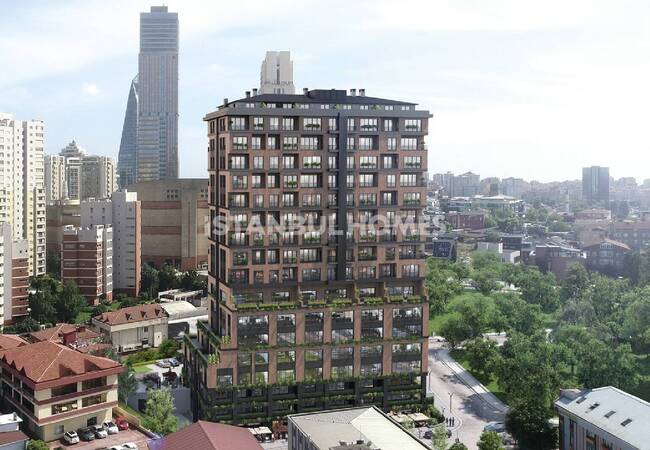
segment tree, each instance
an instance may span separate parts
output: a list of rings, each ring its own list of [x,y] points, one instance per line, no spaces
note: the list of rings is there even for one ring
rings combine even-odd
[[[156,390],[149,390],[142,422],[143,427],[162,435],[166,435],[175,432],[178,426],[178,418],[173,414],[174,406],[171,391],[167,388]]]
[[[469,337],[476,337],[502,323],[499,311],[495,304],[494,300],[490,297],[478,294],[468,294],[456,298],[449,304],[448,311],[459,313],[471,331]]]
[[[17,334],[27,333],[37,331],[40,329],[40,325],[37,321],[30,317],[25,317],[24,319],[16,323],[13,327],[14,332]],[[6,333],[9,333],[9,330],[5,330]]]
[[[128,404],[128,399],[135,391],[137,387],[138,382],[135,376],[133,368],[129,365],[125,365],[124,370],[119,374],[118,379],[118,397],[124,404]]]
[[[460,313],[452,313],[445,317],[439,328],[439,334],[447,340],[451,348],[455,348],[464,341],[472,337],[472,330],[471,328],[464,319]]]
[[[159,289],[159,276],[158,272],[155,268],[150,265],[146,263],[142,265],[141,276],[141,290],[145,292],[152,298],[158,293]]]
[[[168,358],[175,357],[180,347],[179,343],[175,341],[170,339],[165,339],[167,340],[162,341],[158,349],[159,354],[161,358]]]
[[[438,314],[443,312],[451,298],[462,293],[463,289],[462,285],[458,279],[455,271],[448,267],[448,263],[431,258],[427,259],[427,272],[425,282],[426,291],[431,308],[431,313]]]
[[[49,450],[49,447],[47,443],[41,440],[35,440],[31,439],[27,442],[26,449],[27,450]]]
[[[159,291],[165,291],[177,288],[179,284],[176,269],[171,265],[165,264],[158,272]]]
[[[460,442],[455,442],[450,448],[449,446],[449,450],[468,450],[468,447],[464,444]]]
[[[591,339],[582,353],[578,371],[578,381],[587,388],[594,388],[611,385],[623,390],[628,391],[635,387],[638,382],[638,371],[636,365],[634,356],[631,351],[629,344],[625,344],[615,347],[600,340],[596,339]]]
[[[495,432],[483,432],[480,437],[480,439],[477,444],[478,450],[504,450],[501,440],[500,436]]]
[[[186,272],[181,276],[180,283],[180,287],[187,290],[198,290],[207,291],[207,281],[205,277],[201,277],[195,269],[191,269]]]
[[[56,251],[50,251],[52,250],[46,252],[46,272],[51,276],[57,279],[60,279],[61,273],[61,260],[60,253]]]
[[[432,446],[433,450],[447,450],[448,442],[447,432],[446,428],[442,423],[432,427]]]
[[[587,287],[589,283],[589,275],[583,265],[578,263],[573,263],[567,271],[567,273],[561,285],[560,297],[563,302],[569,299],[578,297]]]
[[[465,344],[465,355],[472,370],[484,374],[488,379],[499,356],[495,341],[493,341],[477,337]]]
[[[479,292],[484,295],[489,295],[493,292],[497,290],[499,286],[495,272],[485,271],[476,271],[472,276],[472,286]]]
[[[58,320],[65,323],[74,323],[76,317],[83,308],[87,306],[86,300],[79,292],[78,286],[72,281],[67,281],[64,285],[61,293],[54,297],[54,304],[53,304]]]
[[[506,426],[508,430],[518,442],[520,448],[532,450],[549,450],[557,448],[557,430],[553,428],[549,421],[552,416],[551,410],[549,406],[536,401],[530,401],[517,404],[510,409],[506,417]]]
[[[108,311],[110,309],[103,302],[93,307],[93,308],[91,312],[91,318],[102,314]]]
[[[530,267],[525,270],[518,278],[515,283],[520,289],[522,297],[527,303],[540,305],[545,312],[553,312],[559,307],[559,297],[556,283],[554,275],[551,273],[542,274],[537,267]]]
[[[528,335],[532,334],[543,329],[544,325],[544,319],[540,305],[529,304],[518,295],[512,294],[501,294],[493,296],[504,322],[503,327],[506,331],[513,330]]]
[[[51,323],[56,322],[56,312],[53,305],[55,297],[61,288],[60,282],[48,276],[41,276],[30,279],[30,285],[31,291],[28,296],[30,311],[30,316],[40,323]]]

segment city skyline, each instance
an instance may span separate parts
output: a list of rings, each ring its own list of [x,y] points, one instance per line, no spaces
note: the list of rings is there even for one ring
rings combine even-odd
[[[594,7],[584,2],[572,3],[559,22],[555,13],[560,3],[526,6],[506,1],[488,6],[479,5],[413,2],[421,14],[396,11],[382,3],[346,5],[342,3],[309,5],[325,19],[308,27],[294,19],[306,13],[307,6],[278,2],[273,7],[256,3],[228,6],[217,16],[215,6],[173,2],[168,5],[186,23],[181,40],[179,150],[182,177],[203,177],[206,169],[201,114],[225,98],[243,98],[243,91],[258,86],[260,62],[267,50],[291,50],[297,87],[365,88],[370,96],[392,95],[416,102],[435,113],[429,143],[432,172],[463,172],[471,169],[486,176],[516,176],[544,181],[580,178],[581,167],[595,164],[609,166],[614,177],[635,176],[639,182],[650,176],[633,159],[642,157],[650,142],[643,132],[640,113],[650,94],[643,81],[650,72],[650,66],[636,56],[647,48],[640,19],[648,6],[633,1],[626,7]],[[21,6],[10,5],[0,22],[9,39],[0,46],[14,70],[0,74],[0,110],[12,111],[18,116],[45,120],[49,125],[45,151],[50,155],[75,137],[99,153],[116,158],[124,116],[126,90],[136,72],[138,13],[149,9],[152,3],[134,2],[115,7],[92,2],[81,4],[69,3],[46,5],[38,10],[38,19]],[[36,69],[25,55],[37,46],[46,56]],[[39,24],[39,39],[30,36],[18,26],[31,20]],[[70,33],[55,26],[62,17],[70,17],[76,25]],[[312,35],[321,28],[328,28],[327,38],[299,39],[295,36]],[[543,152],[546,157],[532,163],[516,156]],[[270,23],[266,18],[276,6],[287,12]],[[356,9],[365,11],[363,24],[354,20]],[[92,45],[77,38],[80,33],[93,35]],[[612,159],[613,150],[626,157]]]

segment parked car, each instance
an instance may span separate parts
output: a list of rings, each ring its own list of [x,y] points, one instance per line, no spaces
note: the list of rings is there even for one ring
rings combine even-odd
[[[171,365],[168,360],[159,360],[161,361],[157,361],[156,364],[157,366],[163,368],[167,368],[171,367]]]
[[[115,423],[111,421],[108,421],[103,423],[103,427],[109,435],[113,434],[117,434],[119,432],[119,428],[118,427]]]
[[[492,422],[490,423],[489,423],[485,426],[483,431],[488,432],[492,432],[501,433],[506,432],[506,427],[505,423],[501,422]]]
[[[127,430],[129,429],[129,424],[127,420],[122,416],[120,416],[115,419],[115,423],[117,426],[120,431]]]
[[[433,434],[432,430],[426,430],[423,435],[423,438],[428,440],[433,438]]]
[[[122,444],[122,449],[125,450],[137,450],[137,448],[136,444],[132,442],[130,442]]]
[[[94,433],[96,438],[98,439],[102,439],[107,438],[108,434],[106,430],[104,429],[102,425],[95,425],[91,427],[90,427]]]
[[[89,427],[78,429],[77,432],[79,436],[82,441],[91,441],[95,440],[95,434],[93,430]]]
[[[65,431],[63,438],[66,443],[70,444],[74,444],[79,443],[79,438],[78,434],[74,431],[67,431],[66,433]]]
[[[167,360],[169,363],[171,367],[176,367],[180,366],[180,362],[175,358],[171,358]]]

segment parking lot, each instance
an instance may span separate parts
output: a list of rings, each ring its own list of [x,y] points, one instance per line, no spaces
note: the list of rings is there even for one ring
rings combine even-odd
[[[65,444],[61,441],[53,441],[48,444],[50,449],[57,449],[92,450],[100,449],[104,447],[110,447],[116,445],[132,442],[137,445],[139,450],[148,450],[147,442],[150,441],[148,437],[138,430],[134,429],[120,431],[118,434],[109,435],[106,439],[99,439],[89,442],[81,442],[71,445]]]

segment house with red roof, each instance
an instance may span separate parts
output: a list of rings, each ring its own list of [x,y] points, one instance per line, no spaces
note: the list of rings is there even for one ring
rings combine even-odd
[[[218,423],[203,421],[199,421],[193,424],[167,436],[161,439],[152,441],[148,444],[150,450],[262,450],[263,448],[258,442],[249,429]]]
[[[168,336],[168,322],[169,316],[160,304],[144,304],[106,312],[92,318],[92,325],[104,335],[106,341],[111,343],[115,351],[119,353],[133,351],[141,349],[158,347]]]

